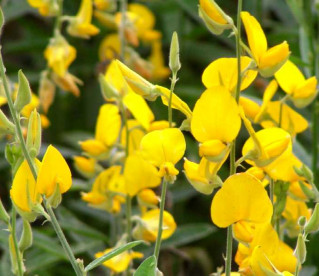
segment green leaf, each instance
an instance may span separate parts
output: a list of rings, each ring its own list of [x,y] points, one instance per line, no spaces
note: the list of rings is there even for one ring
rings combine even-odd
[[[128,250],[140,244],[144,243],[144,241],[134,241],[119,247],[107,253],[101,257],[93,261],[85,267],[85,271],[87,272],[91,270],[100,265],[106,261]]]
[[[134,276],[155,276],[156,274],[156,257],[153,255],[143,261],[136,271],[135,270]]]

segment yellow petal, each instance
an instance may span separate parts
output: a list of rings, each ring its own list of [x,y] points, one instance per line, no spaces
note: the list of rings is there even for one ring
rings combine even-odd
[[[287,61],[289,57],[290,53],[289,46],[286,41],[282,43],[271,48],[260,58],[259,69],[260,74],[264,77],[269,77],[274,75]]]
[[[154,242],[156,239],[158,231],[159,215],[160,212],[159,209],[153,209],[143,214],[142,218],[143,222],[143,231],[142,235],[144,240],[152,242]],[[176,225],[175,221],[173,217],[169,212],[165,211],[163,213],[163,226],[162,239],[164,240],[170,237],[174,233],[176,229]]]
[[[15,175],[12,186],[10,192],[11,199],[13,200],[14,204],[18,207],[23,211],[27,212],[31,212],[32,204],[41,203],[42,199],[39,194],[36,187],[36,182],[31,171],[27,161],[25,160],[20,166]],[[35,160],[37,168],[41,168],[41,161]]]
[[[249,46],[256,61],[259,65],[260,59],[266,52],[268,47],[267,45],[267,41],[264,33],[259,23],[254,16],[251,15],[247,12],[241,12],[241,16],[246,32],[248,40]]]
[[[97,120],[96,126],[95,139],[101,142],[107,146],[108,147],[112,146],[112,145],[117,141],[121,126],[121,118],[119,114],[119,110],[117,106],[115,105],[109,104],[105,104],[101,106]]]
[[[127,123],[129,131],[129,147],[128,145],[129,154],[131,154],[140,149],[140,143],[142,139],[145,134],[145,130],[141,128],[141,126],[139,122],[131,119],[127,121]],[[121,143],[123,146],[124,149],[126,146],[126,127],[124,126],[121,133]]]
[[[204,71],[202,77],[202,81],[206,88],[217,86],[223,86],[232,93],[234,93],[236,89],[237,83],[237,58],[219,58],[211,63]],[[250,64],[253,60],[246,56],[241,57],[241,72],[245,71],[242,77],[241,90],[246,89],[254,80],[257,76],[258,72],[254,70],[245,70]]]
[[[239,103],[242,108],[243,108],[245,115],[249,120],[254,121],[256,116],[260,111],[260,107],[257,103],[252,100],[248,98],[240,96]]]
[[[98,157],[103,154],[108,152],[109,149],[106,146],[106,145],[101,142],[101,141],[93,139],[91,139],[81,142],[79,142],[82,149],[84,151],[89,154],[89,155],[94,157]]]
[[[150,128],[150,123],[154,120],[154,116],[151,110],[147,104],[143,97],[133,92],[130,92],[124,96],[123,101],[124,105],[128,108],[137,121],[139,121],[142,126],[147,130]]]
[[[229,147],[219,140],[214,139],[216,140],[209,140],[202,143],[199,147],[199,154],[201,157],[205,156],[205,158],[212,162],[219,162],[223,159],[227,153],[228,155]]]
[[[304,131],[308,128],[308,121],[300,114],[295,111],[289,106],[278,101],[270,102],[264,112],[271,118],[265,119],[261,121],[261,125],[265,128],[278,127],[279,125],[279,121],[280,115],[281,117],[281,122],[280,127],[288,132],[293,136]],[[280,108],[281,110],[281,115],[280,114]]]
[[[276,72],[275,77],[279,84],[282,89],[288,94],[293,94],[294,91],[299,84],[304,83],[305,79],[303,75],[297,66],[289,60],[281,67],[281,69],[280,70]]]
[[[158,167],[167,162],[169,162],[174,165],[183,157],[186,147],[185,139],[182,133],[179,129],[175,128],[167,128],[169,129],[157,130],[153,131],[147,134],[142,138],[141,145],[141,150],[144,158],[150,162],[154,165]]]
[[[45,195],[46,197],[50,197],[53,193],[55,191],[56,185],[59,185],[59,190],[61,194],[62,194],[69,190],[72,184],[72,179],[71,172],[65,160],[59,151],[54,147],[51,144],[47,149],[42,161],[42,165],[39,171],[38,175],[37,184],[37,188],[38,192]]]
[[[156,168],[148,162],[143,159],[140,155],[130,155],[126,160],[125,164],[124,175],[127,193],[132,197],[136,195],[140,191],[146,188],[153,188],[159,186],[161,182],[161,179],[158,172]]]
[[[298,85],[293,94],[292,100],[294,104],[297,108],[303,108],[310,104],[315,98],[316,97],[318,93],[317,86],[317,79],[316,77],[312,77],[308,79],[305,82]]]
[[[257,223],[261,223],[270,221],[273,212],[272,205],[265,189],[259,180],[249,174],[241,173],[229,177],[224,183],[221,189],[218,191],[213,199],[211,207],[211,216],[214,223],[219,227],[227,227],[232,224],[243,220]]]
[[[223,16],[216,7],[217,4],[212,1],[208,0],[200,0],[199,2],[201,7],[206,14],[214,21],[215,21],[220,24],[226,24],[228,23]]]
[[[109,60],[111,60],[119,56],[119,55],[121,51],[121,47],[120,40],[118,34],[109,34],[111,35],[107,35],[102,41],[99,47],[99,57],[100,61]]]
[[[239,114],[239,109],[235,100],[225,88],[221,86],[216,86],[218,87],[211,88],[205,91],[195,105],[191,122],[191,131],[194,136],[199,142],[203,142],[216,139],[226,143],[233,141],[237,136],[241,126],[241,120]]]
[[[144,5],[136,3],[132,3],[128,5],[128,11],[133,13],[137,16],[135,21],[134,19],[134,26],[137,31],[138,36],[142,38],[147,30],[150,30],[154,28],[155,24],[155,17],[151,10],[149,9]]]
[[[172,100],[171,107],[180,111],[188,118],[191,118],[192,114],[192,113],[188,105],[182,100],[174,93],[172,95]],[[161,98],[164,105],[168,106],[170,95],[170,90],[164,87],[160,86],[156,86],[156,88],[160,90],[160,92],[163,96]]]
[[[74,156],[73,158],[75,167],[78,171],[88,177],[93,177],[95,174],[96,164],[96,160],[92,158],[88,158],[81,156]]]

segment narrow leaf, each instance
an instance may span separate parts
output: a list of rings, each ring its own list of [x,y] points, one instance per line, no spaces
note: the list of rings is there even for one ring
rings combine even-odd
[[[85,267],[85,271],[87,272],[91,270],[100,265],[106,261],[134,247],[143,243],[145,242],[143,241],[135,241],[124,245],[117,248],[97,259],[96,259],[90,263]]]

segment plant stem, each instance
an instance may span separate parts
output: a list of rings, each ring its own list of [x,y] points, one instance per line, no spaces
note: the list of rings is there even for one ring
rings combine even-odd
[[[14,107],[13,102],[11,97],[8,83],[5,74],[5,69],[2,56],[2,53],[0,53],[0,76],[3,82],[4,86],[5,93],[7,98],[8,104],[12,118],[14,122],[16,130],[16,134],[20,143],[23,154],[30,168],[32,174],[35,180],[37,179],[37,172],[34,164],[32,158],[31,158],[27,149],[25,141],[23,136],[21,127],[19,117]],[[52,224],[61,243],[63,247],[66,251],[68,255],[70,261],[77,275],[84,275],[81,271],[69,245],[56,219],[52,210],[51,209],[51,214],[49,213]],[[58,234],[57,229],[59,232]]]
[[[237,82],[235,98],[237,103],[239,102],[241,83],[241,20],[240,16],[242,9],[242,0],[238,0],[237,18],[236,47],[237,69]],[[232,252],[232,242],[233,236],[232,231],[233,233],[232,224],[227,229],[227,242],[226,249],[225,270],[226,276],[231,276]],[[230,155],[230,175],[236,174],[236,164],[235,160],[236,148],[236,138],[232,144]]]
[[[169,126],[171,129],[172,125],[172,107],[171,109],[172,101],[173,91],[174,91],[177,80],[177,76],[176,72],[173,72],[172,75],[170,91],[170,94],[168,106],[168,116]]]
[[[16,210],[14,206],[12,206],[12,210],[11,225],[9,225],[9,228],[12,235],[14,246],[17,261],[18,271],[18,276],[22,276],[24,274],[23,271],[23,262],[22,255],[19,249],[18,244],[16,233]]]
[[[63,0],[58,0],[58,12],[56,18],[54,29],[54,35],[56,32],[60,32],[62,25],[63,6]]]
[[[121,0],[121,6],[120,10],[121,12],[121,21],[119,31],[120,42],[121,46],[120,53],[120,57],[122,62],[125,63],[125,51],[126,43],[125,32],[126,18],[127,4],[127,0]]]
[[[69,259],[77,276],[79,276],[84,275],[84,274],[80,268],[73,254],[72,250],[69,245],[61,228],[58,222],[50,204],[48,204],[45,202],[46,209],[50,217],[52,225]]]
[[[159,221],[158,232],[155,245],[154,254],[156,258],[157,264],[160,250],[163,226],[163,215],[165,204],[165,200],[166,196],[167,186],[168,182],[164,179],[163,178],[163,183],[162,187],[161,198],[160,206]]]
[[[299,275],[300,265],[299,261],[297,259],[297,263],[295,273],[294,275],[297,276]]]

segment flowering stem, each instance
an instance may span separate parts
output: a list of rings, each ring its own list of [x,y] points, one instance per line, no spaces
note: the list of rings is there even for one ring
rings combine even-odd
[[[5,74],[5,69],[2,56],[2,53],[0,53],[0,76],[2,80],[11,115],[15,125],[16,130],[16,134],[20,143],[21,148],[24,156],[28,164],[32,174],[35,180],[37,179],[37,172],[34,164],[32,158],[31,158],[27,149],[25,141],[23,136],[21,127],[19,117],[14,107],[13,102],[11,97],[8,83]],[[67,252],[70,261],[77,275],[84,275],[81,271],[69,245],[56,219],[52,210],[49,214],[53,227],[56,231],[57,235],[58,236],[63,247]],[[57,229],[59,232],[58,234]]]
[[[239,102],[241,83],[241,20],[240,16],[242,9],[242,0],[238,0],[237,19],[237,24],[236,29],[237,27],[236,38],[236,47],[237,69],[237,82],[235,98],[237,103]],[[233,232],[232,225],[229,225],[227,231],[227,242],[226,249],[225,270],[226,276],[231,276],[232,252],[232,248]],[[236,146],[236,138],[232,144],[230,155],[230,175],[236,174],[236,164],[235,160]]]
[[[120,53],[120,57],[122,62],[125,63],[125,51],[126,43],[125,32],[126,18],[127,4],[127,0],[121,0],[121,9],[120,7],[121,13],[121,21],[119,31],[120,42],[121,46]]]
[[[55,23],[54,30],[54,35],[56,32],[60,32],[62,25],[63,6],[63,0],[58,0],[58,10]]]
[[[158,231],[154,252],[155,258],[156,256],[156,260],[158,263],[158,259],[160,250],[163,226],[163,214],[164,210],[165,202],[167,187],[168,182],[164,179],[163,178],[163,183],[162,188],[160,205],[159,222]]]
[[[173,92],[175,88],[176,83],[178,79],[177,78],[177,74],[178,73],[174,72],[173,71],[171,81],[170,94],[168,106],[168,116],[169,126],[171,129],[172,125],[172,100]]]
[[[85,275],[83,271],[80,268],[73,254],[72,250],[69,245],[61,228],[52,209],[51,205],[46,202],[45,201],[45,206],[47,211],[49,215],[54,229],[68,257],[77,276],[80,276]]]

